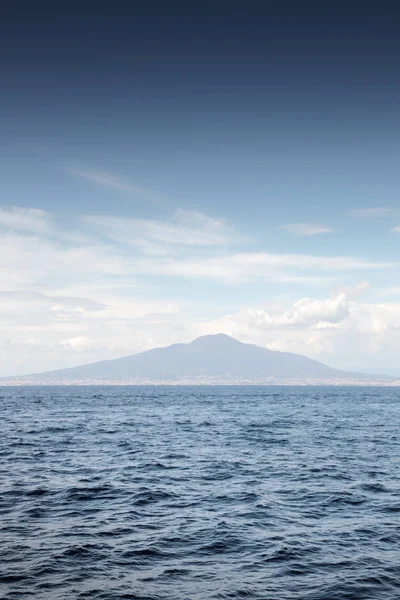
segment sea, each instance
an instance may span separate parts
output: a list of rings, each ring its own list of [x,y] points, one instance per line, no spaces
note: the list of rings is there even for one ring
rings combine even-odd
[[[290,600],[400,600],[400,387],[123,387],[4,387],[0,388],[0,597],[9,600],[28,599],[71,600],[78,599],[181,600],[237,599]]]

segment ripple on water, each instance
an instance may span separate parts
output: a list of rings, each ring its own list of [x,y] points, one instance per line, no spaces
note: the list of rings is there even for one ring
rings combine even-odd
[[[400,406],[400,389],[367,388],[165,387],[153,388],[115,387],[63,388],[2,388],[0,395],[0,595],[6,599],[187,600],[233,599],[278,600],[398,600],[400,596],[399,545],[400,486],[398,429]]]

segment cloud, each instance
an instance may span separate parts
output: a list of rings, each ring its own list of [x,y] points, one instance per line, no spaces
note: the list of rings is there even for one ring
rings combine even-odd
[[[300,223],[296,224],[290,224],[284,225],[280,228],[294,235],[301,236],[311,236],[321,234],[331,233],[335,231],[334,229],[320,224],[306,223]]]
[[[396,286],[398,287],[394,287],[383,289],[381,290],[381,294],[384,296],[388,297],[389,296],[393,296],[400,295],[400,286]]]
[[[272,323],[276,326],[312,326],[310,325],[320,326],[327,323],[336,324],[341,322],[349,316],[349,304],[345,293],[341,293],[335,297],[325,300],[305,298],[298,301],[293,305],[292,309],[272,319]]]
[[[69,296],[53,296],[33,290],[13,290],[9,291],[0,291],[0,308],[3,313],[7,308],[15,310],[16,305],[32,308],[32,306],[39,307],[50,308],[53,310],[92,311],[106,308],[106,306],[98,302],[91,299]]]
[[[164,254],[166,245],[171,251],[171,247],[184,246],[215,246],[227,244],[233,237],[231,228],[224,222],[197,212],[178,210],[171,218],[162,220],[158,219],[143,219],[116,217],[103,215],[88,215],[83,217],[83,221],[90,226],[115,241],[139,247],[146,252],[154,254]]]
[[[138,193],[144,193],[143,189],[134,185],[128,181],[116,175],[109,173],[95,170],[75,169],[69,169],[69,172],[90,182],[96,185],[108,187],[118,191]]]
[[[228,333],[226,326],[230,327],[236,321],[244,325],[248,332],[254,329],[261,331],[268,330],[272,331],[276,330],[283,331],[287,329],[302,329],[335,327],[349,317],[350,307],[350,302],[344,292],[327,299],[320,299],[304,298],[297,301],[289,309],[285,310],[278,306],[270,307],[266,309],[246,309],[217,321],[217,329],[222,325],[224,333]]]
[[[355,209],[349,212],[354,216],[363,217],[384,217],[393,215],[398,214],[399,211],[391,208],[383,207],[375,207],[372,208]]]
[[[48,232],[52,224],[52,218],[50,214],[42,210],[35,208],[14,207],[16,206],[8,208],[0,208],[0,228],[10,232],[14,231],[21,232],[43,234]]]
[[[37,209],[1,210],[0,216],[12,214],[13,228],[1,226],[0,247],[0,375],[48,370],[80,363],[108,359],[165,344],[192,339],[209,329],[233,334],[244,340],[281,349],[289,349],[320,357],[339,356],[350,348],[357,348],[356,336],[364,340],[366,348],[380,348],[382,338],[388,343],[386,356],[394,356],[398,314],[395,304],[369,305],[359,301],[368,284],[351,285],[364,271],[373,282],[373,273],[389,270],[396,266],[395,262],[376,261],[361,257],[242,251],[248,242],[225,221],[192,211],[176,211],[170,218],[146,219],[122,219],[112,216],[87,215],[83,218],[77,217],[78,229],[58,223],[52,216]],[[267,282],[291,283],[284,292],[292,294],[301,289],[296,301],[287,306],[242,306],[243,298],[270,291]],[[329,298],[316,297],[304,286],[328,284],[335,290]],[[189,289],[194,279],[207,298],[207,306],[201,304]],[[220,285],[246,285],[221,290],[224,300],[210,291],[215,289],[215,281]],[[227,302],[232,308],[226,317],[217,319]],[[348,349],[344,341],[346,334],[349,339]]]
[[[364,280],[352,285],[338,286],[335,290],[336,294],[345,293],[347,298],[351,299],[355,299],[365,294],[371,287],[370,282]]]
[[[96,293],[101,295],[103,302],[84,297],[47,294],[33,291],[9,291],[0,293],[0,376],[18,373],[36,372],[121,356],[162,344],[162,340],[179,339],[178,326],[183,324],[185,319],[180,313],[180,308],[175,302],[148,300],[138,301],[131,297],[125,298],[106,290],[101,289]],[[174,335],[174,327],[178,329]],[[84,358],[76,356],[84,354]]]
[[[61,345],[67,349],[72,350],[78,352],[82,352],[93,349],[94,346],[93,343],[88,336],[76,336],[78,337],[69,338],[61,341]]]
[[[391,228],[391,232],[400,233],[400,226],[397,226],[392,229]]]
[[[351,300],[344,292],[326,299],[304,298],[294,302],[292,306],[286,309],[276,306],[261,308],[243,308],[239,311],[201,324],[201,333],[216,333],[221,332],[235,336],[245,342],[257,344],[275,350],[304,354],[345,370],[369,370],[383,373],[387,370],[400,374],[397,358],[400,341],[400,303],[366,303]]]
[[[67,236],[25,235],[21,233],[6,233],[0,237],[0,268],[8,283],[13,278],[18,289],[45,291],[54,287],[56,281],[65,288],[82,283],[104,285],[128,279],[132,283],[151,277],[215,280],[227,283],[234,283],[255,280],[300,283],[316,283],[326,281],[334,274],[365,270],[372,271],[394,267],[396,263],[384,262],[346,256],[323,256],[296,254],[277,254],[262,252],[229,252],[230,240],[237,238],[224,223],[196,213],[190,213],[168,222],[146,220],[146,228],[128,221],[127,240],[123,234],[124,223],[111,221],[111,235],[117,238],[105,240],[102,230],[88,239],[75,239]],[[140,241],[139,247],[129,244],[131,227],[136,228]],[[145,244],[154,244],[159,252],[148,252]]]
[[[395,263],[376,262],[358,258],[343,256],[335,257],[289,254],[274,254],[259,252],[261,253],[241,253],[203,259],[171,260],[158,263],[147,263],[146,268],[149,273],[171,275],[192,278],[201,278],[216,279],[228,282],[246,281],[255,278],[277,281],[308,282],[317,282],[322,274],[325,279],[327,273],[341,272],[345,271],[390,268]]]

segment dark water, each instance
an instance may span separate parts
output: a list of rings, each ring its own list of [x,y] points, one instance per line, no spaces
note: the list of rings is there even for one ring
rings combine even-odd
[[[333,600],[337,599],[398,600],[400,596],[400,448],[399,431],[400,389],[368,388],[100,388],[0,388],[0,597],[10,599],[201,599]]]

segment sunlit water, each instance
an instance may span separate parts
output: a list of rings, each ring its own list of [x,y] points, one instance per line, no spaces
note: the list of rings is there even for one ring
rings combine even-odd
[[[0,388],[0,596],[9,600],[23,598],[72,600],[76,598],[192,600],[196,599],[335,600],[399,600],[400,594],[400,448],[399,432],[400,388],[372,388],[152,387],[79,387],[73,388]]]

